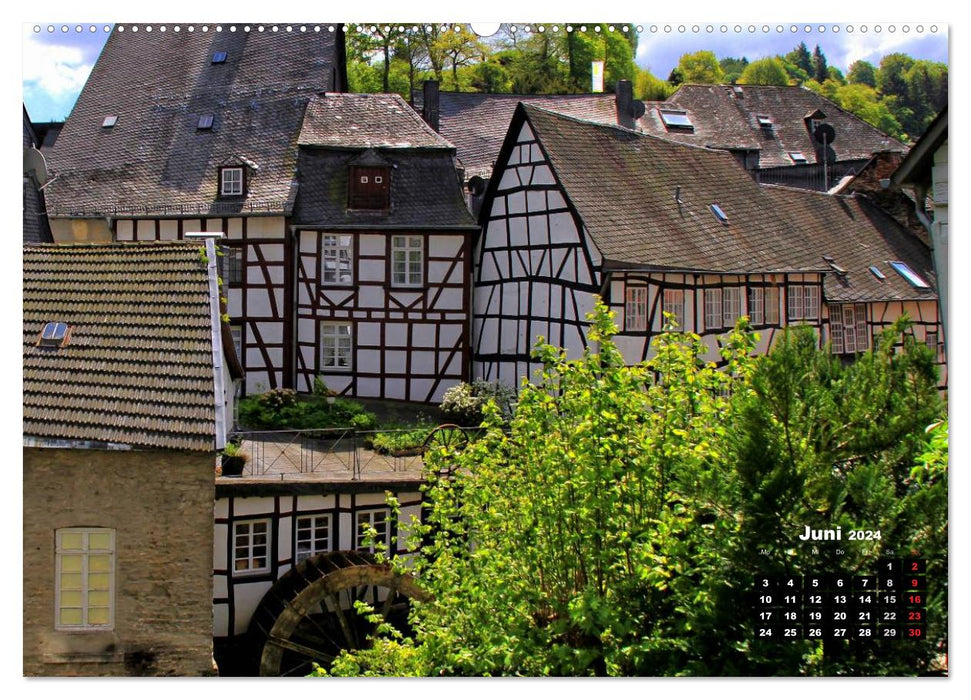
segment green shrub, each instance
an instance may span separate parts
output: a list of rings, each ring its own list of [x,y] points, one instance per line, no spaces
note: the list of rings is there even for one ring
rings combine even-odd
[[[380,454],[389,454],[393,455],[407,452],[416,453],[422,448],[426,439],[435,427],[430,425],[422,425],[410,430],[391,431],[375,434],[371,440],[372,449]]]
[[[320,429],[353,427],[359,430],[372,429],[376,424],[376,417],[367,411],[357,402],[345,399],[338,399],[329,404],[322,396],[299,397],[293,390],[278,389],[258,396],[245,398],[239,402],[239,419],[241,424],[251,429],[267,430],[304,429]]]
[[[479,425],[484,417],[483,408],[490,400],[494,402],[504,418],[508,418],[512,412],[511,408],[515,393],[511,388],[498,381],[490,382],[477,378],[472,384],[462,383],[451,388],[444,393],[441,409],[446,420],[465,426]]]

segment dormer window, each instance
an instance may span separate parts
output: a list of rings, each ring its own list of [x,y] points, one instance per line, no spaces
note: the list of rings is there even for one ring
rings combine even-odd
[[[764,134],[768,136],[772,136],[774,132],[774,124],[772,120],[769,116],[763,115],[758,115],[757,120]]]
[[[349,179],[349,193],[348,208],[353,209],[378,210],[390,208],[390,168],[384,167],[364,167],[359,166],[350,168]]]
[[[234,166],[232,167],[222,167],[219,172],[220,184],[220,196],[228,197],[239,196],[243,196],[245,192],[244,167]]]

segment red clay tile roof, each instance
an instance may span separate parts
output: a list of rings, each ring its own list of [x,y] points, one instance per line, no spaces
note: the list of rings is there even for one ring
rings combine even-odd
[[[215,449],[215,415],[213,351],[209,274],[197,243],[144,243],[138,244],[25,246],[23,257],[23,435],[43,438],[120,443],[135,447],[209,451]],[[38,336],[48,322],[65,322],[70,328],[70,339],[62,348],[37,347]]]

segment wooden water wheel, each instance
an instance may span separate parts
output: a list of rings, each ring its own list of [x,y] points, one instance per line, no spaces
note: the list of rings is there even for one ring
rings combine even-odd
[[[442,424],[433,429],[429,434],[424,443],[424,453],[427,457],[431,451],[445,452],[443,462],[446,466],[439,469],[439,475],[444,476],[451,476],[455,468],[454,457],[469,444],[469,439],[465,430],[454,424]]]
[[[312,672],[312,661],[327,668],[343,649],[360,649],[367,643],[375,624],[355,610],[355,601],[365,601],[383,619],[404,632],[407,628],[409,599],[426,600],[427,596],[410,575],[397,575],[388,563],[377,563],[372,555],[360,552],[342,551],[317,555],[302,562],[282,576],[260,602],[251,620],[249,630],[262,649],[260,660],[260,676],[302,676]]]

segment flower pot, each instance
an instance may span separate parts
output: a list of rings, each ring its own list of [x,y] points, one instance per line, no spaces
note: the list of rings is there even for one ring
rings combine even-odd
[[[241,476],[247,460],[245,456],[231,456],[223,455],[221,461],[222,476],[237,477]]]

